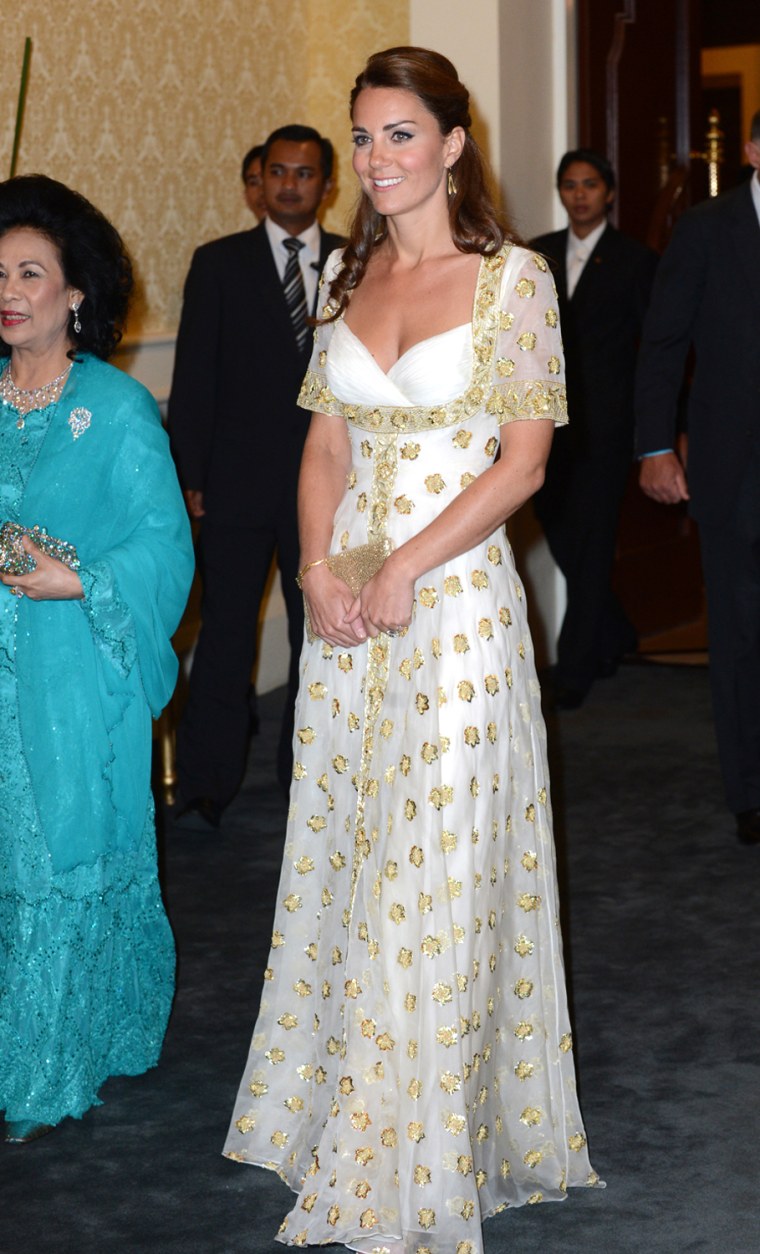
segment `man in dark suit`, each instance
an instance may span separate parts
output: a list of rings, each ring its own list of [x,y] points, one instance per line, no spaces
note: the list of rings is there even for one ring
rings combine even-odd
[[[261,154],[267,219],[256,228],[217,240],[196,249],[186,282],[169,410],[172,443],[191,516],[202,520],[199,559],[203,582],[202,625],[191,673],[188,702],[178,733],[177,758],[179,792],[176,822],[186,826],[215,827],[240,784],[244,770],[249,724],[248,696],[259,612],[272,559],[276,552],[287,610],[291,658],[288,701],[278,756],[278,777],[285,788],[291,774],[293,717],[303,625],[302,599],[295,582],[299,558],[296,500],[297,478],[309,417],[295,404],[310,354],[311,336],[304,319],[316,310],[318,276],[330,251],[341,244],[340,237],[323,232],[316,220],[318,208],[332,187],[332,144],[310,127],[288,126],[272,133]]]
[[[736,814],[738,838],[745,843],[760,843],[760,181],[760,110],[753,117],[750,141],[745,150],[754,174],[749,182],[720,197],[700,204],[682,216],[662,258],[643,335],[636,390],[637,452],[641,458],[640,483],[647,495],[662,503],[690,502],[690,512],[698,520],[710,629],[710,674],[719,754],[728,805]],[[676,410],[689,346],[695,349],[696,362],[688,400],[688,475],[676,452]]]
[[[615,176],[609,161],[590,149],[566,152],[557,169],[557,188],[570,223],[567,229],[540,236],[531,245],[548,259],[557,286],[566,363],[570,426],[556,434],[543,485],[533,504],[554,558],[566,580],[567,606],[558,642],[553,688],[554,704],[564,709],[579,707],[596,677],[613,673],[621,656],[636,646],[636,633],[612,590],[611,581],[620,506],[633,454],[633,382],[637,342],[656,263],[655,253],[608,225],[607,214],[615,195]]]

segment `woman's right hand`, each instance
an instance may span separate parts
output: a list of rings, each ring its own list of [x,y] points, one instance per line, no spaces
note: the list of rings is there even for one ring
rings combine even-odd
[[[303,577],[302,588],[308,609],[312,630],[316,635],[330,644],[352,647],[365,643],[367,634],[360,616],[352,620],[348,620],[348,614],[355,600],[350,588],[324,565],[312,567]]]

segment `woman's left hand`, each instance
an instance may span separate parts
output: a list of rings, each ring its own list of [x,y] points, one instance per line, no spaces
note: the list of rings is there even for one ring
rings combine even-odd
[[[43,553],[27,536],[23,536],[21,541],[25,551],[34,557],[37,569],[24,576],[0,573],[0,581],[15,590],[17,595],[23,594],[33,601],[51,600],[71,600],[82,599],[84,595],[82,584],[77,573],[61,562]]]
[[[373,638],[382,632],[394,634],[411,623],[414,600],[414,580],[396,569],[392,554],[379,571],[362,589],[347,616],[348,622],[361,617],[368,636]]]

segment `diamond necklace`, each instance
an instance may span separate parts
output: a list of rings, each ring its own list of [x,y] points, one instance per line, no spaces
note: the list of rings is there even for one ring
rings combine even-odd
[[[25,428],[24,416],[34,409],[42,409],[59,399],[66,379],[74,362],[69,362],[62,372],[47,384],[33,389],[21,389],[13,382],[10,361],[0,377],[0,398],[4,404],[14,407],[20,413],[16,424],[19,429]]]

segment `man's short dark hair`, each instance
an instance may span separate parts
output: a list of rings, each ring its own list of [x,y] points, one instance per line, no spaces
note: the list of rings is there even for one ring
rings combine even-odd
[[[251,148],[246,154],[242,161],[241,174],[241,179],[245,182],[249,166],[257,159],[261,159],[264,151],[264,144],[258,144]]]
[[[556,179],[558,189],[568,167],[573,163],[580,162],[591,165],[598,173],[605,183],[609,191],[614,190],[616,185],[615,173],[611,164],[606,158],[594,150],[586,148],[579,148],[566,152],[563,156],[558,167]]]
[[[315,142],[320,149],[320,164],[325,181],[331,177],[333,168],[333,146],[330,140],[321,136],[317,130],[311,127],[297,124],[292,124],[278,128],[270,134],[264,144],[261,160],[263,169],[266,164],[271,146],[278,140],[282,140],[295,143]]]
[[[758,109],[753,116],[751,120],[750,131],[750,138],[753,143],[760,145],[760,109]]]

